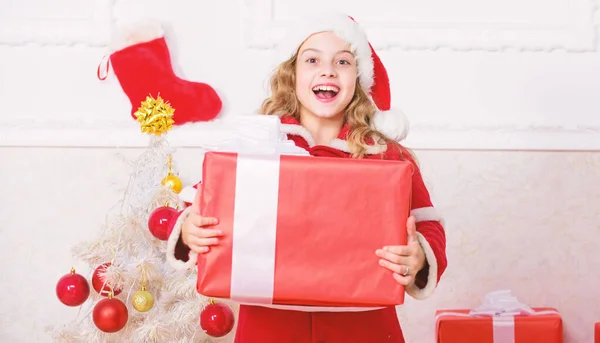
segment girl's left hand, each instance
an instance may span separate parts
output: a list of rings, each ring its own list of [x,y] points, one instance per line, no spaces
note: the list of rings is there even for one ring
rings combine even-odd
[[[407,245],[403,246],[387,246],[377,250],[375,254],[381,258],[379,262],[380,265],[392,271],[394,279],[402,285],[407,286],[415,282],[415,275],[424,267],[426,259],[424,251],[417,238],[415,218],[411,216],[407,222]]]

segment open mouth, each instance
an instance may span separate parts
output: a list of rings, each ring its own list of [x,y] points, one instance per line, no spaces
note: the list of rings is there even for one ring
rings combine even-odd
[[[313,87],[312,90],[315,95],[319,100],[324,101],[330,101],[334,99],[338,94],[340,90],[339,87],[330,85],[324,86],[326,85],[320,85]]]

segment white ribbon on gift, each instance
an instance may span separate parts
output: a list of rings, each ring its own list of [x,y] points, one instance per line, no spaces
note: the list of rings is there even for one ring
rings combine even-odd
[[[278,117],[272,116],[258,116],[258,121],[245,119],[246,125],[243,130],[238,130],[232,137],[209,148],[210,151],[229,152],[237,152],[233,224],[230,299],[241,303],[272,304],[273,298],[275,267],[275,255],[279,185],[280,155],[310,155],[307,151],[296,146],[285,134],[281,134]],[[259,136],[253,135],[252,131],[259,128],[267,133]]]
[[[530,307],[520,302],[512,295],[510,290],[499,290],[486,294],[481,305],[476,308],[471,310],[468,314],[449,311],[440,313],[436,316],[436,320],[441,317],[450,316],[473,317],[492,317],[493,323],[493,343],[515,343],[514,320],[515,316],[531,316],[540,315],[557,314],[557,312],[552,310],[540,311],[536,311]]]
[[[280,155],[295,153],[292,148],[284,144],[278,144],[274,149],[243,151],[238,153],[236,165],[236,178],[234,207],[230,299],[244,303],[273,304],[274,277],[275,273],[275,255],[279,189]]]

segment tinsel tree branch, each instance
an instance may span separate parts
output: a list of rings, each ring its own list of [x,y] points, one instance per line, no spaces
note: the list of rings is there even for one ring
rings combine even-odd
[[[160,206],[176,206],[182,209],[184,204],[170,188],[162,185],[161,180],[168,174],[167,159],[173,152],[163,137],[152,137],[149,145],[136,160],[126,162],[132,170],[121,200],[108,211],[105,222],[96,236],[89,240],[81,242],[71,249],[74,257],[87,263],[92,271],[106,263],[110,263],[98,272],[106,287],[122,290],[113,297],[121,300],[128,307],[128,322],[123,329],[115,333],[102,333],[95,325],[92,319],[92,312],[96,303],[105,297],[92,290],[89,300],[80,307],[78,316],[65,324],[46,328],[55,342],[76,343],[82,342],[91,343],[133,342],[146,343],[178,342],[195,343],[222,342],[223,338],[215,339],[209,337],[200,329],[199,314],[209,300],[197,293],[195,287],[196,275],[194,271],[183,272],[174,270],[165,263],[166,242],[155,238],[148,229],[148,219],[153,210]],[[144,279],[146,290],[152,294],[155,300],[154,308],[147,312],[139,312],[133,308],[131,298],[141,287]]]

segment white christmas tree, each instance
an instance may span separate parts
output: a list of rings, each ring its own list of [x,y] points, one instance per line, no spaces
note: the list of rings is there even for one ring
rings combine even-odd
[[[150,133],[150,142],[148,147],[136,160],[131,162],[132,172],[123,197],[116,207],[109,212],[105,225],[94,239],[80,243],[73,248],[74,257],[87,263],[94,273],[88,280],[74,270],[60,279],[57,285],[57,296],[68,306],[81,306],[75,318],[66,324],[47,328],[56,342],[111,343],[116,342],[223,342],[231,339],[231,334],[218,337],[209,336],[200,324],[200,312],[212,306],[212,301],[196,292],[196,269],[183,272],[174,269],[166,263],[166,224],[156,220],[159,216],[167,218],[185,205],[177,196],[181,188],[181,181],[173,170],[172,159],[173,150],[162,133],[170,129],[172,112],[161,110],[164,105],[159,97],[157,101],[150,97],[144,104],[153,117],[138,118],[144,132]],[[227,323],[234,318],[225,315]]]

